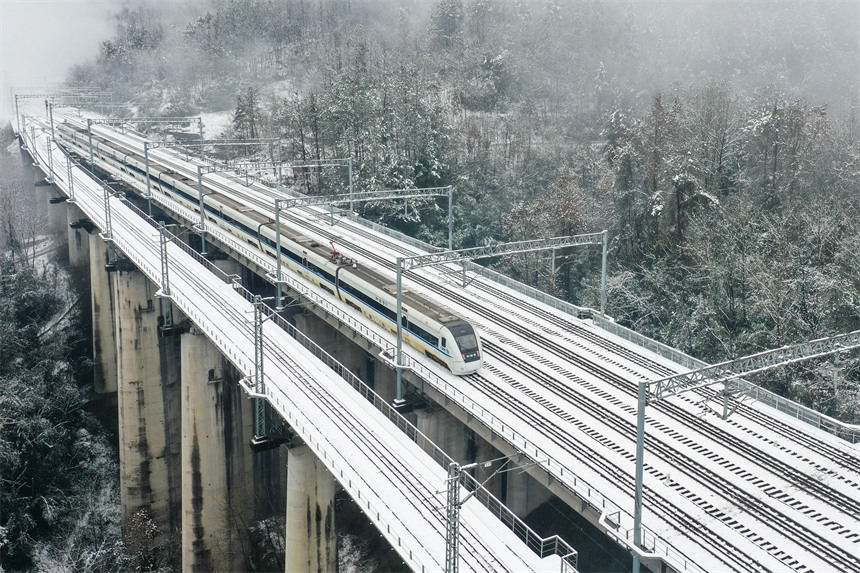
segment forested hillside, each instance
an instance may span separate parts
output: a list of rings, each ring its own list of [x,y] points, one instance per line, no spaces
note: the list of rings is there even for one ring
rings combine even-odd
[[[230,109],[233,120],[229,137],[282,137],[290,160],[353,157],[357,190],[455,184],[455,247],[609,229],[611,244],[608,312],[617,320],[705,360],[716,361],[772,347],[860,328],[860,118],[857,114],[860,10],[853,2],[525,2],[518,0],[357,1],[353,0],[202,0],[182,7],[139,8],[118,14],[116,37],[103,43],[97,61],[74,68],[70,80],[105,86],[143,115],[181,115]],[[767,386],[844,420],[859,422],[860,359],[853,353],[836,382],[824,363],[810,363],[761,379]],[[526,257],[497,263],[505,272],[580,305],[597,306],[597,256],[562,253],[553,268],[546,258]],[[368,205],[363,213],[437,245],[445,243],[444,211],[426,205],[390,206]],[[297,172],[294,184],[313,194],[345,190],[347,174],[332,169],[308,178]]]
[[[0,570],[55,570],[60,564],[109,571],[122,551],[119,537],[115,455],[97,421],[86,410],[86,373],[90,368],[77,302],[77,293],[69,289],[67,278],[47,256],[55,252],[33,203],[32,181],[24,181],[19,159],[6,154],[3,148],[15,149],[10,130],[0,130],[0,331]]]

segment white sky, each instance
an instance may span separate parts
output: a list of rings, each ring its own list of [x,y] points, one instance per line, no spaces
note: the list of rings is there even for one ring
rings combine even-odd
[[[110,17],[125,3],[121,0],[0,0],[0,111],[10,112],[12,107],[10,100],[10,87],[33,86],[58,83],[64,80],[67,72],[72,65],[84,62],[96,56],[100,42],[111,37],[113,32],[113,23]]]

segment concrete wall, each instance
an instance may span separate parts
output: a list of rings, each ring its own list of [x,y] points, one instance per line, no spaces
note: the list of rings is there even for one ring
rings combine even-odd
[[[474,461],[474,451],[469,452],[469,440],[473,435],[471,431],[458,420],[449,414],[442,408],[436,405],[430,405],[415,411],[415,424],[419,430],[462,466]]]

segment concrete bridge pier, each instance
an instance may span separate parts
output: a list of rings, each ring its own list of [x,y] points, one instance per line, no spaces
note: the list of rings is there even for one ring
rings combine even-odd
[[[87,231],[81,225],[81,221],[86,219],[86,217],[79,207],[73,204],[67,203],[67,238],[69,258],[69,265],[74,271],[83,268],[88,268],[89,262],[89,251],[90,243]]]
[[[65,230],[67,223],[65,203],[62,199],[64,197],[58,189],[45,180],[44,184],[46,190],[45,194],[47,205],[48,220],[47,222],[49,232],[54,236],[62,236],[66,234]]]
[[[472,473],[478,480],[483,482],[489,478],[484,485],[497,499],[503,500],[508,477],[511,472],[507,471],[498,474],[494,477],[490,478],[491,474],[497,470],[502,465],[503,461],[499,461],[486,468],[481,467]],[[467,463],[476,462],[484,462],[501,458],[503,454],[480,436],[470,428],[466,427],[469,443],[469,453],[474,452],[473,458],[467,459]],[[507,469],[516,465],[514,461],[510,461],[505,467]]]
[[[94,368],[93,385],[95,394],[108,394],[117,392],[116,345],[114,327],[114,296],[111,277],[104,267],[108,261],[108,247],[98,234],[94,232],[88,236],[90,259],[89,271],[90,277]]]
[[[310,311],[298,312],[294,317],[296,328],[307,336],[340,362],[349,370],[364,380],[367,380],[367,367],[366,352]]]
[[[299,330],[334,357],[342,364],[366,383],[387,402],[393,401],[396,397],[396,376],[394,370],[356,343],[357,337],[344,334],[346,329],[337,329],[330,323],[309,311],[301,311],[290,315],[292,321]],[[337,320],[330,317],[333,322]]]
[[[470,438],[474,435],[466,426],[442,408],[432,404],[415,411],[416,418],[415,423],[419,430],[457,462],[462,465],[475,461],[475,454],[474,447],[470,448]]]
[[[238,275],[241,279],[243,275],[243,267],[240,262],[228,258],[223,259],[217,259],[212,262],[215,266],[228,275]]]
[[[332,573],[336,572],[336,541],[334,505],[334,497],[337,487],[335,480],[308,446],[299,443],[293,445],[288,451],[287,478],[285,568],[286,573],[303,573],[307,572]]]
[[[245,398],[237,383],[235,371],[218,350],[202,333],[194,327],[181,335],[182,406],[182,571],[232,571],[245,570],[250,549],[247,529],[254,515],[254,461],[248,445],[253,431],[252,402]]]
[[[179,422],[179,369],[175,337],[160,337],[161,307],[162,301],[153,297],[158,287],[125,261],[119,261],[111,276],[116,324],[115,331],[117,366],[117,388],[121,498],[125,536],[133,543],[139,533],[128,527],[131,519],[139,523],[143,515],[158,527],[157,539],[164,540],[179,527],[180,483],[178,446],[180,433]]]
[[[518,516],[524,518],[532,511],[553,497],[553,493],[525,471],[515,469],[507,474],[505,502],[508,508]],[[514,457],[512,463],[515,467],[524,463],[529,463],[524,460],[519,464]]]
[[[377,357],[372,357],[373,371],[369,378],[368,382],[377,394],[389,403],[393,403],[397,396],[396,372]]]

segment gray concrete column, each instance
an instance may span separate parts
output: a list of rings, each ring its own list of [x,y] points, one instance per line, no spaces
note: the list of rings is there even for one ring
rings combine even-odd
[[[381,360],[377,358],[375,360],[372,384],[374,391],[382,397],[386,402],[391,403],[397,398],[397,391],[396,374],[395,370],[389,367]]]
[[[114,294],[111,286],[112,278],[105,268],[107,260],[107,246],[97,232],[88,236],[90,259],[90,273],[93,343],[94,371],[93,385],[95,393],[100,394],[117,392],[116,356],[116,347],[114,327]]]
[[[67,207],[67,224],[69,259],[69,264],[71,268],[86,267],[89,263],[89,248],[90,244],[87,231],[79,226],[72,228],[73,223],[77,225],[81,219],[85,218],[84,214],[76,205],[66,203]]]
[[[306,335],[318,345],[335,358],[349,370],[361,378],[366,380],[367,370],[367,353],[360,347],[310,311],[296,313],[294,319],[296,328]]]
[[[336,482],[308,446],[302,445],[290,449],[288,454],[287,473],[287,489],[285,567],[286,573],[304,573],[308,572],[325,573],[336,571],[336,536],[334,520],[334,497],[336,489]]]
[[[474,459],[466,459],[467,463],[478,462],[484,462],[501,458],[502,454],[487,441],[471,432],[471,430],[466,430],[472,434],[474,442]],[[504,499],[503,484],[506,477],[510,472],[503,474],[498,474],[484,484],[488,491],[500,500]],[[502,462],[495,462],[490,468],[476,468],[474,475],[482,482],[488,478],[491,473],[498,469]]]
[[[65,202],[50,203],[52,199],[58,199],[62,196],[60,192],[52,186],[47,186],[45,196],[46,196],[48,215],[48,229],[51,234],[55,236],[65,236],[66,232],[65,229],[67,224]]]
[[[473,461],[468,454],[467,429],[460,421],[440,407],[434,406],[430,406],[415,411],[417,428],[458,463],[463,464]]]
[[[227,274],[233,274],[237,275],[242,276],[243,268],[241,264],[233,259],[226,258],[228,259],[217,259],[212,261],[214,265]]]
[[[192,331],[181,334],[182,392],[182,571],[234,571],[247,569],[246,557],[249,553],[248,530],[254,511],[254,465],[248,445],[253,425],[251,403],[242,394],[233,371],[216,347],[192,326]]]
[[[120,489],[124,525],[137,512],[144,509],[157,525],[162,539],[167,535],[170,519],[170,499],[168,483],[168,461],[167,436],[172,428],[174,433],[178,420],[165,416],[165,388],[162,380],[161,351],[158,327],[159,322],[158,303],[152,296],[156,288],[140,271],[114,271],[112,279],[115,304],[118,402],[119,419]]]
[[[507,507],[519,517],[524,518],[532,511],[552,497],[550,490],[523,471],[516,469],[507,473],[507,494],[505,499]],[[511,462],[516,466],[516,462]]]

